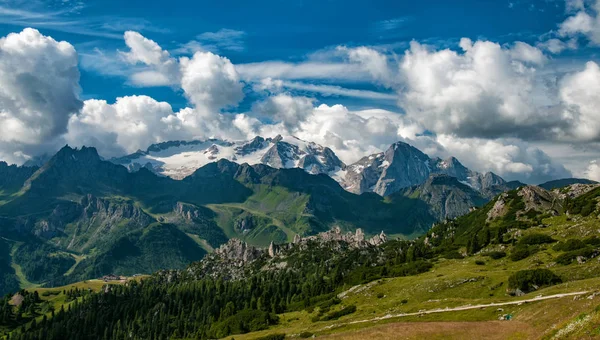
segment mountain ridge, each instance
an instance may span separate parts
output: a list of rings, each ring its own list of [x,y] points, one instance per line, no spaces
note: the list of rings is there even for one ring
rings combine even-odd
[[[202,166],[220,159],[226,159],[240,164],[247,163],[251,165],[264,164],[276,168],[300,168],[312,174],[326,174],[339,182],[344,189],[354,193],[374,192],[382,196],[387,196],[408,187],[421,184],[433,173],[447,174],[454,177],[481,192],[486,192],[493,187],[505,186],[506,182],[499,176],[491,172],[481,173],[468,169],[454,157],[443,160],[439,158],[431,158],[416,148],[404,142],[396,142],[383,152],[366,156],[351,164],[346,164],[339,159],[331,149],[312,142],[305,141],[293,136],[283,136],[279,135],[273,138],[265,138],[258,136],[248,141],[228,141],[216,139],[210,139],[203,141],[171,141],[151,145],[145,152],[141,150],[126,156],[110,159],[111,162],[125,166],[131,171],[137,171],[143,167],[158,174],[178,179],[183,179]]]

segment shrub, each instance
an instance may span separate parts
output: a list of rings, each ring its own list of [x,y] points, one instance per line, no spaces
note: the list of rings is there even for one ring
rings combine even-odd
[[[402,301],[401,299],[401,304],[405,304],[409,302],[408,301],[407,299],[403,299]]]
[[[600,246],[600,238],[599,238],[596,236],[591,236],[593,237],[589,237],[585,239],[584,238],[584,243],[588,244],[589,245],[596,246]]]
[[[564,242],[559,243],[554,246],[553,249],[557,251],[571,251],[580,249],[586,247],[586,243],[584,241],[577,239],[569,239]]]
[[[536,269],[532,270],[525,270],[519,271],[513,274],[509,278],[509,288],[515,289],[519,289],[524,292],[531,291],[543,286],[547,286],[557,284],[562,282],[561,278],[548,269]]]
[[[309,332],[305,332],[307,331],[300,333],[299,336],[301,338],[311,338],[313,335],[313,333]]]
[[[377,298],[381,299],[381,298],[385,297],[385,294],[380,292],[380,293],[377,294]]]
[[[511,253],[510,258],[512,261],[518,261],[526,258],[531,255],[531,253],[528,247],[520,246],[516,246],[518,247],[514,247]]]
[[[597,251],[589,246],[584,248],[575,250],[567,252],[561,255],[556,258],[556,262],[560,264],[567,265],[571,264],[579,255],[586,258],[591,258],[597,256]]]
[[[550,236],[545,234],[537,233],[533,233],[525,236],[520,239],[518,243],[522,245],[535,245],[558,242]]]
[[[507,254],[503,251],[494,251],[484,254],[484,255],[489,257],[495,260],[500,259],[506,257]]]
[[[270,334],[272,335],[268,335],[261,337],[257,338],[256,340],[284,340],[286,336],[285,334]]]
[[[475,263],[477,265],[485,265],[485,262],[481,260],[476,260]]]
[[[41,295],[46,297],[49,296],[53,296],[58,295],[62,292],[58,291],[46,291],[41,294]]]
[[[319,321],[325,321],[336,320],[343,316],[351,314],[355,312],[356,312],[356,307],[355,305],[351,305],[340,309],[342,310],[332,312],[322,317],[321,317]]]
[[[456,250],[449,250],[439,255],[443,258],[448,259],[463,259],[464,257]]]

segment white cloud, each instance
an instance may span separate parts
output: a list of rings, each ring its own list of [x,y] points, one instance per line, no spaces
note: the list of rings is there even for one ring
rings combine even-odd
[[[181,87],[184,91],[188,99],[197,107],[201,107],[210,111],[237,105],[244,97],[243,90],[243,86],[240,82],[239,76],[234,66],[227,58],[221,57],[210,52],[196,52],[191,59],[185,57],[180,59],[182,79],[181,80]]]
[[[515,42],[514,46],[509,50],[511,58],[514,60],[540,65],[546,63],[547,59],[541,50],[526,43],[520,42]]]
[[[564,37],[576,37],[579,35],[583,35],[589,40],[592,45],[600,45],[600,0],[582,1],[584,0],[575,1],[569,0],[567,3],[567,10],[575,13],[569,17],[559,25],[559,34]]]
[[[80,114],[72,116],[69,122],[69,131],[65,138],[67,142],[75,146],[86,145],[96,146],[101,154],[106,157],[116,156],[121,154],[134,152],[139,149],[145,149],[151,144],[179,137],[189,137],[184,134],[180,136],[171,132],[168,127],[162,120],[174,114],[170,105],[165,102],[159,102],[147,96],[131,96],[118,98],[114,104],[109,104],[104,100],[86,100]]]
[[[313,110],[313,104],[314,100],[306,97],[294,97],[284,94],[280,94],[275,96],[270,97],[264,101],[254,104],[253,111],[260,115],[263,115],[269,118],[282,123],[288,131],[288,133],[293,131],[300,123],[305,121],[308,116],[312,114]]]
[[[245,49],[245,44],[243,39],[247,34],[243,31],[228,29],[221,29],[216,32],[206,32],[201,34],[197,37],[201,45],[206,49],[215,52],[222,51],[220,50],[240,52]]]
[[[292,134],[330,147],[348,164],[368,154],[385,150],[391,144],[400,140],[414,145],[432,156],[456,156],[468,166],[479,171],[491,170],[503,176],[536,182],[558,176],[569,175],[567,171],[531,144],[507,136],[533,137],[547,127],[554,129],[545,138],[597,139],[594,108],[600,106],[593,94],[599,91],[598,66],[593,63],[558,83],[562,105],[549,111],[539,109],[536,71],[548,62],[540,49],[523,43],[504,46],[489,42],[461,40],[462,53],[446,50],[435,51],[414,42],[397,67],[395,58],[369,48],[339,48],[334,51],[342,61],[333,58],[299,63],[266,63],[234,66],[228,59],[210,52],[200,51],[189,57],[174,58],[156,43],[135,32],[126,33],[125,40],[128,50],[120,53],[121,59],[130,65],[130,83],[146,86],[169,85],[182,90],[191,105],[175,113],[169,104],[144,96],[120,97],[112,104],[102,100],[87,100],[79,112],[77,56],[73,47],[28,31],[19,35],[12,44],[0,43],[0,102],[3,124],[0,128],[0,157],[21,161],[44,150],[51,150],[60,142],[96,146],[105,158],[146,148],[149,144],[174,139],[203,139],[212,137],[228,139],[245,139],[260,135]],[[373,99],[394,99],[395,95],[328,85],[289,81],[295,77],[302,79],[352,79],[397,88],[406,115],[379,109],[353,111],[341,105],[319,105],[312,99],[280,92],[290,90]],[[241,79],[263,80],[256,88],[275,93],[253,106],[249,113],[221,114],[222,109],[237,105],[244,97]],[[34,83],[31,87],[17,86],[24,73]],[[265,80],[265,74],[277,74],[276,80]],[[116,68],[115,73],[122,74],[128,71]],[[41,94],[44,100],[32,100]]]
[[[178,62],[170,56],[169,52],[164,50],[154,41],[146,38],[137,32],[132,31],[128,31],[124,33],[125,42],[130,50],[126,52],[120,52],[121,57],[129,63],[134,65],[140,63],[148,66],[148,68],[132,74],[130,78],[131,82],[135,85],[142,86],[158,86],[173,85],[178,83],[180,78]]]
[[[492,171],[508,180],[516,179],[530,183],[539,183],[558,178],[570,177],[571,173],[560,164],[554,161],[540,149],[518,139],[500,139],[460,138],[450,135],[437,135],[436,140],[443,148],[442,156],[453,155],[470,168],[480,171]]]
[[[588,166],[584,173],[584,176],[589,179],[600,182],[600,163],[599,165],[597,161],[591,161]]]
[[[560,88],[560,97],[565,105],[562,117],[570,126],[568,131],[561,133],[561,137],[569,140],[592,141],[596,141],[600,140],[600,95],[600,69],[599,65],[591,61],[586,64],[585,70],[568,75],[562,80]]]
[[[69,116],[80,109],[81,103],[78,97],[80,91],[79,82],[79,71],[77,67],[77,54],[73,46],[66,42],[58,42],[34,29],[28,28],[19,33],[12,33],[0,39],[0,122],[0,149],[17,151],[15,145],[32,151],[44,148],[44,143],[49,143],[66,131]]]
[[[248,80],[260,80],[268,78],[294,80],[303,79],[336,79],[364,81],[365,77],[371,77],[360,65],[341,62],[332,62],[310,61],[299,63],[293,63],[278,61],[266,61],[257,63],[237,64],[236,68],[243,79]]]
[[[553,54],[558,54],[568,49],[571,50],[577,49],[578,43],[576,38],[572,38],[566,41],[561,40],[556,38],[552,38],[541,42],[537,44],[537,47],[541,49],[546,50]]]
[[[398,98],[396,94],[378,92],[366,90],[361,90],[345,88],[340,86],[313,84],[281,80],[274,80],[270,78],[266,78],[252,86],[255,91],[265,91],[275,92],[275,93],[284,91],[285,89],[303,91],[314,93],[319,93],[324,96],[340,96],[357,98],[381,100],[397,100]]]
[[[387,56],[371,48],[365,47],[348,48],[343,46],[341,46],[337,49],[347,54],[350,62],[356,64],[369,73],[373,80],[383,83],[385,85],[390,86],[396,79],[396,74],[393,72],[388,64],[388,60]]]
[[[534,86],[536,70],[535,66],[544,60],[543,56],[537,48],[520,42],[509,48],[503,47],[496,43],[485,41],[473,42],[463,38],[459,44],[465,53],[461,54],[448,49],[433,51],[427,47],[416,42],[412,42],[401,63],[400,69],[405,81],[405,87],[401,91],[400,105],[412,119],[420,122],[431,131],[442,134],[455,134],[462,137],[477,137],[494,138],[510,136],[524,136],[530,139],[549,125],[554,126],[559,118],[544,110],[539,110]]]

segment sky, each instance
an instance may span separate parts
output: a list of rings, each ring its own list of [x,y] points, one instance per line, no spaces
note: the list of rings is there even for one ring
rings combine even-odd
[[[146,1],[0,0],[0,159],[18,164],[55,151],[64,145],[96,147],[103,157],[122,156],[160,141],[217,138],[233,140],[289,134],[330,147],[348,164],[366,155],[384,150],[392,143],[403,140],[433,157],[456,157],[473,170],[494,172],[507,179],[533,183],[573,176],[600,180],[600,0],[336,1]]]

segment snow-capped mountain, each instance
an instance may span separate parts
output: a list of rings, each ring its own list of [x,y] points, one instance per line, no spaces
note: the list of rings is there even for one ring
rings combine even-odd
[[[484,191],[491,187],[504,185],[505,181],[500,177],[490,172],[483,174],[470,170],[463,165],[454,157],[444,160],[437,158],[431,158],[416,148],[402,142],[396,142],[384,152],[364,157],[357,162],[347,166],[345,175],[340,182],[345,189],[358,194],[366,192],[374,192],[382,196],[386,196],[408,187],[424,183],[431,174],[445,174],[456,178],[461,182],[478,191]]]
[[[327,174],[337,181],[347,190],[354,193],[374,192],[385,197],[408,187],[424,183],[431,174],[445,174],[456,178],[461,182],[482,193],[492,187],[504,185],[506,181],[491,172],[483,174],[468,169],[454,157],[444,160],[437,158],[431,158],[416,148],[402,142],[394,143],[384,152],[367,156],[352,164],[347,166],[329,148],[291,136],[278,136],[273,138],[256,137],[248,141],[228,141],[216,139],[201,141],[172,141],[152,145],[145,151],[140,150],[130,155],[110,160],[114,163],[123,165],[133,172],[144,167],[156,173],[176,179],[183,179],[204,165],[224,159],[240,164],[247,163],[251,165],[263,164],[276,168],[301,168],[312,174]]]
[[[256,137],[249,141],[227,141],[215,139],[211,139],[204,141],[175,141],[153,144],[145,151],[139,150],[135,153],[127,156],[110,159],[114,163],[124,165],[131,171],[136,171],[143,167],[147,168],[158,174],[171,177],[177,179],[181,179],[191,174],[197,169],[209,163],[222,159],[226,159],[240,164],[247,163],[251,165],[258,164],[264,164],[276,168],[301,168],[312,174],[324,173],[332,176],[346,168],[344,164],[335,154],[332,150],[312,142],[308,142],[292,136],[278,136],[274,138]]]

